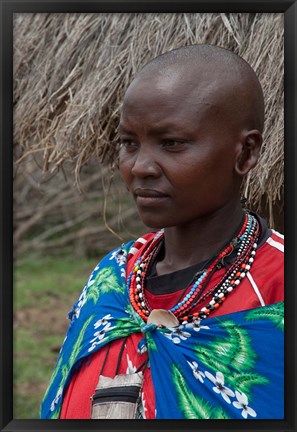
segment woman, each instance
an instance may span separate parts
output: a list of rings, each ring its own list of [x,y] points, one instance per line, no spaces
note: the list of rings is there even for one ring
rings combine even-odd
[[[262,142],[264,107],[262,89],[254,72],[245,61],[230,51],[211,45],[193,45],[168,52],[154,59],[143,68],[130,85],[124,98],[119,130],[120,136],[119,164],[120,174],[134,198],[142,221],[154,231],[110,253],[94,270],[70,315],[71,323],[42,406],[42,418],[135,418],[158,419],[179,418],[243,419],[283,418],[283,237],[268,228],[264,220],[242,208],[240,190],[242,180],[257,163]]]

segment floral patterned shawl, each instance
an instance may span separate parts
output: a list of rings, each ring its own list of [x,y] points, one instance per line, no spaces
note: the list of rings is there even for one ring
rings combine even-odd
[[[131,242],[109,254],[96,266],[69,316],[71,322],[41,408],[41,419],[59,419],[63,395],[74,371],[85,357],[94,352],[113,340],[141,332],[143,336],[139,348],[140,352],[148,350],[152,378],[156,396],[156,419],[284,419],[283,370],[283,358],[284,354],[283,331],[284,323],[282,302],[254,309],[206,319],[199,322],[179,326],[172,328],[160,328],[153,324],[147,325],[134,311],[130,303],[126,283],[126,257],[132,244]]]

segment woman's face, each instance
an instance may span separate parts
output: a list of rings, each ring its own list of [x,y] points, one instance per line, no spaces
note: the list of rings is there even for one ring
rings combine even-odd
[[[119,157],[120,174],[133,196],[142,220],[147,226],[156,228],[185,225],[205,216],[209,216],[238,196],[239,180],[234,171],[234,163],[239,151],[240,139],[238,129],[233,127],[224,114],[224,96],[216,97],[213,86],[206,87],[203,79],[200,87],[193,89],[191,83],[174,83],[174,79],[145,77],[130,86],[124,100],[119,130],[121,145]]]

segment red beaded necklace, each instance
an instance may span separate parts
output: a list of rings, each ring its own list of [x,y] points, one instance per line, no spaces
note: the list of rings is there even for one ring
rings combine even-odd
[[[244,221],[238,233],[222,251],[217,256],[212,259],[208,268],[203,271],[196,274],[191,283],[184,291],[188,291],[169,312],[175,316],[179,322],[190,322],[197,318],[204,319],[224,302],[228,294],[236,288],[249,270],[254,260],[260,231],[259,224],[256,218],[250,214],[246,214]],[[141,257],[137,261],[129,276],[128,281],[130,300],[133,307],[143,320],[147,322],[152,310],[145,296],[145,286],[148,269],[150,264],[156,257],[159,251],[164,234],[164,230],[160,230],[156,235]],[[212,276],[226,257],[232,253],[236,246],[238,249],[237,255],[217,285],[202,295],[207,287]],[[198,312],[190,314],[191,309],[205,300],[209,295],[213,295],[209,303]]]

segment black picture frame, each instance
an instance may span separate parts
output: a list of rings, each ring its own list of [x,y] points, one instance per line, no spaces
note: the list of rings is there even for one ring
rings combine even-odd
[[[296,362],[296,321],[295,317],[296,303],[296,231],[295,227],[296,213],[296,179],[295,168],[297,164],[296,149],[297,125],[297,8],[296,1],[267,0],[231,1],[224,2],[219,0],[198,1],[130,1],[99,1],[26,1],[0,0],[1,8],[1,109],[1,145],[0,149],[1,173],[0,193],[1,197],[1,240],[0,263],[1,285],[0,314],[1,324],[0,350],[1,354],[0,385],[0,423],[1,431],[36,431],[43,432],[52,430],[88,431],[98,430],[103,431],[127,431],[139,430],[154,431],[165,430],[202,431],[249,430],[254,431],[267,430],[292,431],[296,430]],[[13,420],[13,252],[12,231],[13,227],[12,196],[12,129],[13,53],[12,45],[13,35],[13,13],[57,12],[104,12],[109,13],[128,12],[211,12],[241,12],[284,13],[285,24],[285,231],[286,237],[285,270],[285,306],[286,316],[285,351],[285,420],[227,420],[191,420],[179,421],[173,420],[161,421],[157,420],[144,422],[140,420],[111,421],[59,420]]]

